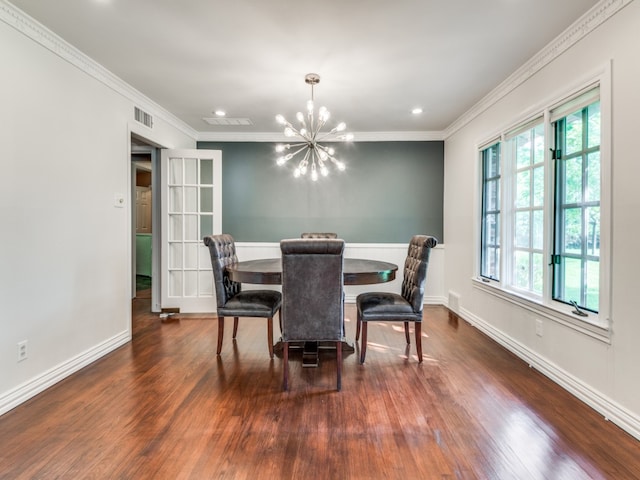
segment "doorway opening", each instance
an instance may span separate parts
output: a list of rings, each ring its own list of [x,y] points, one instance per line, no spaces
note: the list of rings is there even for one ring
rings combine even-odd
[[[132,191],[131,196],[132,242],[132,298],[141,298],[148,299],[151,311],[156,312],[160,311],[160,282],[159,270],[160,260],[159,253],[160,237],[159,198],[157,190],[159,185],[158,177],[159,173],[159,148],[143,138],[132,133],[130,142]]]

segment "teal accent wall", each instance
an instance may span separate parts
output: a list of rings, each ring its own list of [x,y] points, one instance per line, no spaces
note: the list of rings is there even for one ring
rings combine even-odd
[[[406,243],[414,233],[434,235],[443,244],[443,207],[444,141],[426,141],[421,142],[360,142],[335,144],[336,156],[345,162],[347,169],[343,172],[331,170],[329,177],[313,182],[308,178],[293,178],[293,165],[276,166],[275,143],[225,142],[198,142],[198,148],[222,150],[222,229],[240,242],[274,242],[286,238],[298,237],[304,231],[335,232],[348,243]]]

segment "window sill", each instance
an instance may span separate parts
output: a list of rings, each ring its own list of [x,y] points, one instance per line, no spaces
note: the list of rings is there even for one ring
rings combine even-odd
[[[567,327],[601,341],[610,344],[611,342],[611,331],[609,319],[604,320],[591,313],[589,317],[585,318],[581,318],[569,313],[570,307],[567,307],[566,311],[546,305],[504,289],[492,283],[487,283],[478,278],[472,278],[473,287],[478,289],[526,309],[538,315],[561,324]]]

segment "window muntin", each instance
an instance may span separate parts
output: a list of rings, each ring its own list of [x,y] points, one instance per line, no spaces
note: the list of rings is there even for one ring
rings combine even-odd
[[[511,237],[507,242],[513,259],[508,264],[508,271],[506,277],[511,287],[538,296],[542,296],[544,268],[543,260],[544,236],[545,180],[544,162],[545,158],[544,147],[545,143],[543,119],[531,122],[507,140],[509,157],[504,159],[512,165],[510,179],[512,184],[510,201],[513,205],[513,213],[506,221],[512,222]]]
[[[500,166],[500,144],[497,143],[486,148],[481,151],[482,174],[482,195],[480,273],[482,277],[498,281],[500,270],[500,183],[501,179]]]
[[[599,311],[600,259],[600,190],[601,177],[600,144],[601,125],[600,102],[596,101],[573,112],[557,120],[554,125],[555,137],[556,176],[555,180],[556,199],[554,212],[555,218],[555,235],[553,259],[553,299],[566,303],[576,302],[580,307],[595,312]]]

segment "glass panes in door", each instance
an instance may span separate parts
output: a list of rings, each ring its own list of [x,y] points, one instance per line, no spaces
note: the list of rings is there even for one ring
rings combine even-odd
[[[202,238],[221,231],[220,206],[221,194],[219,182],[221,177],[221,157],[219,151],[196,150],[186,151],[163,151],[163,165],[166,169],[166,210],[164,217],[166,225],[166,259],[164,271],[167,280],[163,285],[163,307],[178,307],[183,311],[215,311],[213,300],[213,282],[208,249],[204,246]]]

